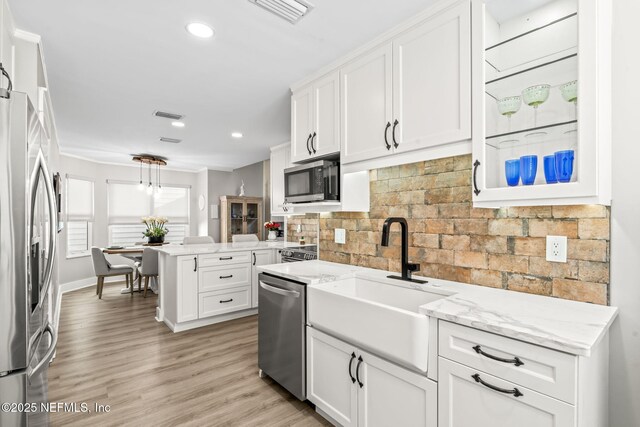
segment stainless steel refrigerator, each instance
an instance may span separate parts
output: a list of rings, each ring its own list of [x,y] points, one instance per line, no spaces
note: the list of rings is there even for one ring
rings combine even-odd
[[[47,369],[55,351],[57,334],[50,320],[50,294],[53,290],[57,231],[57,211],[52,179],[47,167],[48,141],[33,106],[24,93],[0,91],[0,403],[15,403],[14,409],[21,409],[25,403],[32,404],[29,411],[0,412],[0,426],[39,426],[48,424],[48,413],[41,410],[40,403],[47,401]]]

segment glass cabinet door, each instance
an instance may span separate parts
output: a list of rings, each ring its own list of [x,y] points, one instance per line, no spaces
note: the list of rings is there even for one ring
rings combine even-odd
[[[243,203],[239,202],[231,202],[230,205],[230,219],[229,232],[231,236],[237,234],[243,234],[244,214]]]
[[[246,203],[246,234],[258,234],[260,227],[258,215],[259,211],[259,205],[256,203]]]

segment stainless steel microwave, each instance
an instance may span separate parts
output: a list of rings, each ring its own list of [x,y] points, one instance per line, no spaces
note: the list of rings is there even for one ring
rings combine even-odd
[[[285,203],[300,203],[330,201],[340,201],[339,185],[340,177],[338,161],[322,160],[285,169],[284,173],[285,183]]]

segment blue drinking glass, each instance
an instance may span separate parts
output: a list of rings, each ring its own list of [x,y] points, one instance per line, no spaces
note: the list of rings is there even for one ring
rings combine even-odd
[[[556,175],[558,182],[570,182],[573,170],[574,150],[565,150],[561,151],[554,152],[555,159],[555,163]]]
[[[505,171],[506,179],[508,186],[517,186],[519,182],[520,176],[520,160],[518,159],[505,160]]]
[[[538,159],[537,155],[528,155],[520,157],[520,172],[521,178],[523,185],[530,185],[534,184],[536,176]]]
[[[544,157],[543,161],[544,165],[544,171],[545,177],[547,184],[555,183],[559,182],[558,181],[556,174],[555,155],[548,155]]]

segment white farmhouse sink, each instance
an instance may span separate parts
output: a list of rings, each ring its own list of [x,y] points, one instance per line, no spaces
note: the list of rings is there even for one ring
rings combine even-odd
[[[315,285],[307,287],[308,309],[308,321],[310,325],[350,342],[372,352],[415,370],[426,372],[428,362],[429,318],[417,312],[421,305],[452,295],[442,289],[432,289],[427,285],[418,286],[412,283],[389,279],[377,279],[361,277],[347,279]]]

